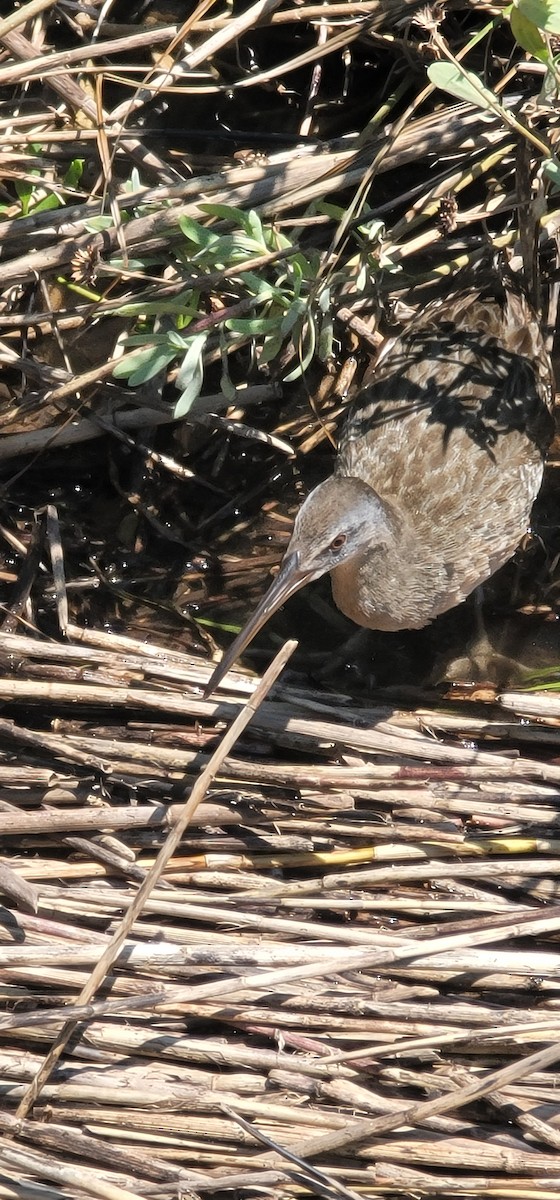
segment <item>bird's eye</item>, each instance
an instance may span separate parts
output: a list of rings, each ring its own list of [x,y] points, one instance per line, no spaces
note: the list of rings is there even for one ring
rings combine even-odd
[[[329,548],[332,551],[339,551],[345,544],[348,536],[344,533],[339,533],[331,542]]]

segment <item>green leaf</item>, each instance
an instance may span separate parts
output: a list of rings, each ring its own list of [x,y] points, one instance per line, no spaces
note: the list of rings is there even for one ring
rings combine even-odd
[[[431,83],[441,90],[449,93],[456,98],[493,113],[503,114],[503,109],[493,92],[488,89],[474,73],[466,70],[460,69],[450,62],[438,62],[430,65],[427,72]]]
[[[163,299],[150,301],[143,300],[131,301],[120,306],[115,311],[116,315],[132,317],[141,315],[145,317],[169,314],[176,315],[179,327],[182,328],[192,320],[201,316],[197,302],[198,297],[190,291],[168,300]],[[192,307],[187,306],[190,299],[196,301]]]
[[[55,193],[52,193],[42,199],[36,204],[30,203],[29,207],[31,212],[34,214],[60,208],[62,206],[62,202]]]
[[[140,259],[129,257],[125,260],[121,257],[115,256],[108,259],[108,264],[111,268],[119,270],[126,270],[135,271],[139,273],[146,270],[148,263],[146,259]],[[145,313],[145,308],[140,310]],[[160,310],[158,307],[157,311],[159,314]]]
[[[144,333],[134,334],[127,336],[125,343],[125,348],[127,349],[132,346],[136,346],[145,347],[149,345],[168,347],[168,333]]]
[[[174,408],[174,417],[179,418],[185,416],[190,410],[200,394],[203,380],[203,363],[201,357],[194,366],[189,382],[181,394]]]
[[[513,6],[511,10],[510,23],[513,35],[520,46],[535,58],[547,63],[549,57],[545,42],[537,26],[527,18],[518,7]]]
[[[294,248],[294,252],[287,261],[286,266],[287,270],[298,274],[300,279],[310,282],[315,283],[319,269],[320,263],[319,255],[311,253],[310,257],[306,257],[302,252]]]
[[[70,292],[90,302],[98,303],[103,299],[102,295],[85,286],[74,283],[63,277],[57,277],[57,281],[64,285]]]
[[[175,298],[179,305],[179,311],[177,315],[176,322],[177,329],[181,331],[187,328],[193,321],[201,318],[203,314],[200,311],[200,290],[190,290],[181,294]]]
[[[257,336],[278,330],[279,324],[277,318],[252,317],[254,318],[230,318],[225,323],[226,328],[233,332],[251,336]]]
[[[176,331],[172,330],[166,334],[170,348],[175,348],[178,354],[188,350],[190,339],[186,338]]]
[[[517,8],[524,18],[539,29],[552,34],[560,34],[560,0],[518,0]]]
[[[239,230],[233,234],[231,239],[232,245],[231,251],[227,256],[228,262],[237,264],[242,262],[248,257],[262,254],[266,252],[266,247],[263,242],[256,241]]]
[[[306,334],[303,352],[302,358],[297,367],[293,369],[290,373],[284,376],[284,382],[290,382],[294,381],[304,374],[310,364],[315,352],[316,344],[316,329],[313,323],[309,322],[306,329]]]
[[[292,245],[289,238],[279,230],[269,226],[264,229],[264,236],[267,248],[273,251],[290,249]]]
[[[238,208],[218,203],[203,202],[198,205],[201,210],[209,214],[231,222],[244,230],[248,237],[253,237],[250,219],[250,214]]]
[[[288,270],[291,276],[292,285],[294,294],[295,297],[299,297],[301,292],[303,281],[304,283],[304,274],[301,263],[298,257],[288,264]]]
[[[197,614],[191,613],[194,624],[235,635],[241,632],[242,626],[238,624],[234,625],[223,624],[209,618],[202,618]]]
[[[109,215],[101,215],[96,217],[93,217],[84,222],[84,227],[87,232],[98,232],[113,228],[113,218]]]
[[[207,229],[194,219],[187,216],[179,218],[178,224],[185,237],[196,245],[202,248],[206,248],[210,242],[215,241],[215,234],[213,234]]]
[[[137,167],[133,167],[129,180],[125,181],[123,187],[123,191],[132,193],[140,190],[142,185],[141,186],[140,176]]]
[[[359,225],[358,229],[360,233],[364,237],[371,242],[378,242],[385,228],[385,222],[377,218],[372,218]]]
[[[328,216],[335,221],[339,222],[344,218],[346,211],[343,207],[322,200],[311,204],[310,209],[311,216],[315,213]]]
[[[29,211],[29,204],[34,188],[30,182],[23,180],[15,180],[15,191],[21,203],[22,216],[27,216]]]
[[[130,386],[138,386],[146,382],[165,368],[176,355],[176,351],[153,345],[147,345],[136,353],[126,357],[118,362],[113,369],[113,375],[117,378],[126,378]]]
[[[548,159],[543,162],[543,173],[550,179],[556,187],[556,189],[560,188],[560,165],[555,159]]]
[[[180,368],[177,375],[176,384],[177,388],[183,388],[187,386],[198,361],[201,360],[208,336],[208,333],[204,332],[193,336],[184,340],[185,347],[186,351]]]
[[[291,305],[288,311],[283,318],[281,323],[280,330],[283,336],[287,336],[296,325],[305,315],[307,306],[302,300],[295,300]]]
[[[220,387],[223,394],[228,401],[229,404],[236,404],[238,401],[237,391],[232,381],[228,370],[224,369],[221,374]]]
[[[174,410],[174,417],[180,417],[185,415],[199,396],[203,380],[204,369],[203,354],[208,335],[207,333],[202,333],[185,340],[188,346],[176,379],[176,387],[182,390]]]
[[[248,234],[251,237],[263,247],[263,251],[267,252],[262,223],[259,216],[254,210],[250,210],[247,216]]]
[[[194,370],[189,383],[180,396],[175,406],[173,415],[176,419],[185,416],[190,410],[200,394],[203,380],[203,367],[202,360],[199,360]]]
[[[64,185],[69,188],[73,189],[77,188],[82,176],[85,162],[85,160],[80,158],[75,158],[70,164],[63,178]]]
[[[258,355],[258,360],[259,366],[264,366],[271,362],[279,353],[285,341],[279,333],[272,333],[266,336],[262,347]]]
[[[251,292],[262,302],[270,300],[276,300],[281,306],[286,307],[288,302],[279,288],[270,284],[263,278],[255,273],[250,271],[246,271],[239,276],[247,290]]]
[[[219,336],[220,354],[222,369],[220,384],[221,391],[230,404],[236,404],[237,400],[237,390],[231,378],[229,366],[228,345],[228,340],[226,331],[222,325],[219,329]],[[229,343],[231,345],[231,338]]]

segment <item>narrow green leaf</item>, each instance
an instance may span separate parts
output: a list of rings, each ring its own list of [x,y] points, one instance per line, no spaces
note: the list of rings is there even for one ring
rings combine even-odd
[[[142,333],[134,334],[127,336],[125,343],[125,347],[128,351],[128,347],[137,346],[144,348],[151,346],[168,347],[168,333],[160,333],[144,332]]]
[[[235,635],[241,632],[242,626],[238,624],[234,625],[223,624],[209,618],[203,618],[198,615],[199,614],[191,614],[194,624]]]
[[[259,216],[254,210],[250,210],[247,216],[247,221],[250,236],[258,243],[262,246],[263,252],[266,252],[266,246],[262,223]]]
[[[127,316],[157,316],[167,314],[174,314],[183,321],[191,320],[201,315],[197,307],[188,309],[186,305],[187,294],[169,300],[135,301],[124,304],[115,310],[116,315]]]
[[[317,214],[322,215],[326,215],[336,222],[340,222],[345,215],[346,211],[343,207],[326,201],[321,200],[312,204],[309,211],[311,215]]]
[[[192,339],[192,345],[186,355],[175,384],[183,389],[174,409],[174,416],[178,418],[186,415],[200,394],[204,372],[204,367],[201,341],[205,343],[207,335],[198,335]]]
[[[110,267],[117,270],[123,270],[135,271],[139,273],[146,270],[149,262],[145,259],[137,259],[129,256],[125,261],[122,257],[114,256],[108,260]],[[158,307],[157,311],[158,315],[161,310]],[[140,311],[144,312],[146,311],[143,307]]]
[[[320,256],[312,251],[308,257],[297,251],[289,259],[287,264],[289,269],[293,269],[299,272],[301,279],[315,283],[319,271],[320,263]]]
[[[225,323],[225,327],[231,331],[251,336],[257,336],[278,330],[279,326],[278,319],[274,318],[255,317],[253,318],[230,318]]]
[[[230,404],[235,404],[237,400],[237,390],[231,378],[229,366],[228,345],[231,344],[231,339],[228,340],[227,333],[222,324],[219,329],[219,340],[221,364],[222,368],[220,383],[220,387],[223,394]]]
[[[242,232],[235,232],[232,237],[233,246],[231,252],[228,256],[230,264],[234,263],[237,264],[242,262],[248,257],[262,254],[266,252],[266,247],[263,243],[258,241]]]
[[[296,297],[299,297],[304,279],[304,272],[299,257],[294,259],[286,265],[291,276],[293,289]]]
[[[117,362],[113,370],[113,375],[117,378],[126,378],[130,386],[139,386],[152,378],[166,367],[171,360],[176,356],[176,352],[167,350],[161,347],[151,345],[144,348],[131,356]]]
[[[21,203],[22,216],[28,216],[30,199],[33,193],[33,185],[27,181],[19,180],[15,180],[15,191]]]
[[[63,277],[58,277],[57,281],[64,285],[70,292],[92,303],[99,303],[103,298],[101,294],[93,291],[91,289],[84,286],[73,283]]]
[[[192,379],[196,377],[200,366],[200,378],[202,381],[202,358],[208,335],[207,333],[201,333],[185,339],[186,351],[176,379],[176,385],[178,389],[183,389],[188,390],[192,383]]]
[[[503,109],[496,97],[481,81],[474,73],[463,69],[459,70],[452,62],[438,62],[430,65],[427,72],[431,83],[436,87],[452,95],[458,99],[490,112],[502,114]]]
[[[113,228],[113,218],[109,215],[101,215],[96,217],[91,218],[84,222],[84,227],[87,232],[98,232]]]
[[[237,390],[236,389],[227,370],[223,370],[221,376],[220,385],[221,391],[230,404],[236,404],[238,400]]]
[[[245,287],[257,297],[260,302],[264,302],[268,300],[275,300],[283,307],[288,307],[289,302],[278,287],[274,286],[253,272],[247,271],[241,274],[238,278],[242,281]]]
[[[233,206],[217,203],[204,202],[197,205],[201,210],[209,214],[228,221],[242,228],[249,237],[253,236],[249,218],[249,213]]]
[[[316,342],[316,330],[313,323],[309,322],[306,329],[306,334],[302,357],[297,367],[292,370],[291,372],[284,376],[284,382],[291,382],[302,376],[305,372],[310,364],[315,352]]]

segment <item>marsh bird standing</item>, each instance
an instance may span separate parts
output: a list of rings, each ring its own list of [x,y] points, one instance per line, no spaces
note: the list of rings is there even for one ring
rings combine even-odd
[[[310,493],[296,517],[293,533],[276,578],[249,621],[215,669],[205,692],[210,694],[260,628],[287,599],[307,583],[330,571],[334,601],[342,612],[360,626],[380,630],[418,629],[462,601],[511,557],[528,527],[531,509],[542,480],[544,457],[552,435],[553,374],[536,317],[514,280],[496,274],[486,286],[454,292],[450,298],[431,302],[400,336],[384,345],[371,384],[362,390],[352,406],[342,432],[334,474]]]

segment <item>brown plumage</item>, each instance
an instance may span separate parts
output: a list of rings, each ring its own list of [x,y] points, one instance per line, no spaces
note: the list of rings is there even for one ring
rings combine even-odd
[[[270,615],[304,584],[330,570],[335,603],[357,625],[384,630],[420,628],[460,602],[510,558],[528,526],[532,505],[541,484],[544,457],[552,432],[552,371],[535,315],[514,282],[496,275],[486,287],[459,291],[446,300],[431,302],[400,336],[384,345],[371,384],[358,395],[344,426],[333,476],[314,489],[301,507],[279,573],[254,614],[213,673],[205,693],[209,694]]]

